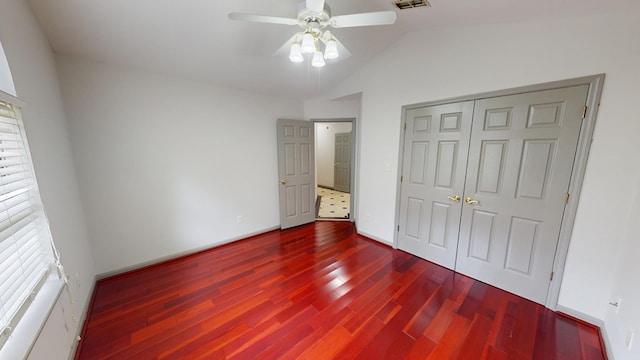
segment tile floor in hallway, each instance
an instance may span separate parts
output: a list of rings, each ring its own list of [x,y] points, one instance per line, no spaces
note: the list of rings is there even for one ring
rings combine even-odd
[[[321,187],[317,187],[317,195],[321,198],[319,210],[317,216],[319,218],[332,218],[347,219],[349,218],[350,204],[350,194]]]

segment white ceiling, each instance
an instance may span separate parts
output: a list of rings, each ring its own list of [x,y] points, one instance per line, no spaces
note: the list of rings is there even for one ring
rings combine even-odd
[[[387,26],[334,29],[334,34],[351,52],[352,56],[317,70],[306,64],[293,64],[285,57],[271,55],[300,28],[293,26],[251,23],[228,20],[227,13],[242,12],[285,17],[296,17],[297,0],[255,0],[251,1],[205,0],[28,0],[55,52],[63,54],[152,71],[179,77],[253,91],[302,99],[313,97],[332,87],[355,71],[405,33],[441,26],[463,26],[504,22],[514,22],[553,17],[562,17],[625,11],[640,11],[640,1],[634,0],[431,0],[432,7],[398,12],[398,21],[393,25]],[[395,10],[391,0],[327,0],[334,15],[386,10]]]

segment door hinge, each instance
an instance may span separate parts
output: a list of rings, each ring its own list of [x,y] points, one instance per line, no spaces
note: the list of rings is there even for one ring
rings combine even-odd
[[[588,108],[586,105],[583,107],[582,118],[583,120],[586,116],[586,112],[587,113]]]
[[[570,195],[568,192],[565,197],[565,204],[569,204],[568,203],[570,197]]]
[[[404,129],[406,132],[407,125],[406,121],[404,124]]]
[[[402,184],[403,180],[403,176],[401,176],[400,181]]]
[[[400,229],[400,225],[397,226],[397,230],[399,233]]]
[[[554,276],[554,272],[551,272],[550,277],[550,281],[552,281]]]

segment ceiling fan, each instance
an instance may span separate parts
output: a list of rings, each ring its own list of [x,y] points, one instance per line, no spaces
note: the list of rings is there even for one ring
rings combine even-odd
[[[281,49],[290,47],[289,52],[289,59],[293,62],[303,62],[306,54],[312,54],[311,64],[315,67],[321,67],[325,65],[325,59],[335,59],[339,56],[345,57],[351,55],[329,30],[323,30],[327,27],[340,28],[394,24],[397,16],[394,11],[383,11],[334,16],[332,18],[330,9],[324,0],[301,0],[298,5],[297,18],[291,18],[268,16],[233,12],[228,15],[231,20],[287,25],[298,25],[304,30],[296,33]]]

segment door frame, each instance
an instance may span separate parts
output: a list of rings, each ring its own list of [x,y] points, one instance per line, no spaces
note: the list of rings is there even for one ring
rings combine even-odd
[[[357,133],[357,119],[354,117],[347,117],[343,118],[311,118],[310,120],[314,125],[314,132],[316,123],[326,123],[349,122],[352,124],[351,137],[351,150],[350,179],[350,211],[349,222],[355,222],[356,218],[356,208],[355,204],[357,195],[356,182],[357,173],[356,172],[356,162],[357,164],[356,152],[358,140]],[[314,158],[316,169],[316,185],[317,183],[317,159]],[[314,134],[314,142],[317,138],[315,132]],[[317,150],[314,155],[317,157]]]
[[[474,100],[541,91],[569,87],[579,85],[589,85],[586,104],[587,110],[581,126],[569,187],[569,197],[562,220],[559,237],[552,269],[552,277],[546,299],[545,306],[554,311],[558,309],[558,302],[566,260],[578,206],[591,143],[602,92],[605,74],[594,75],[495,91],[406,105],[402,106],[402,113],[400,125],[401,130],[405,124],[407,110],[423,107]],[[400,134],[396,196],[395,226],[398,230],[400,215],[401,183],[402,168],[404,153],[405,132],[400,130]],[[393,248],[398,248],[398,231],[394,232]]]

